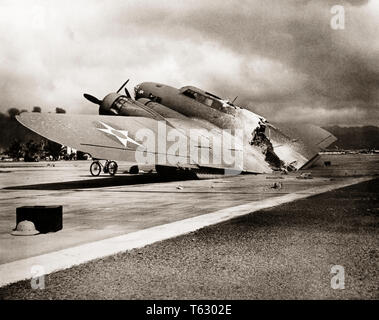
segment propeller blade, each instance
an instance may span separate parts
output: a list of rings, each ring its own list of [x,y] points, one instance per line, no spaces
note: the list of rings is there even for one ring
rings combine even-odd
[[[123,85],[115,92],[118,93],[119,93],[129,81],[130,79],[127,80],[127,81],[123,83]]]
[[[87,93],[83,94],[84,98],[85,98],[89,101],[95,104],[101,105],[100,104],[102,103],[102,101],[93,96],[89,94],[85,94]]]
[[[125,95],[129,98],[131,99],[131,96],[129,92],[125,86]]]

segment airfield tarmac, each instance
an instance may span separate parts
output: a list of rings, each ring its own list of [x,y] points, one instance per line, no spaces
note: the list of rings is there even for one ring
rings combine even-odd
[[[165,181],[154,174],[148,174],[133,176],[124,174],[114,177],[102,176],[94,178],[89,175],[88,169],[90,162],[24,163],[0,163],[1,208],[0,239],[1,247],[0,268],[21,260],[73,247],[140,231],[182,220],[202,216],[220,210],[281,197],[294,194],[305,195],[311,190],[332,190],[344,184],[349,185],[371,179],[379,173],[379,155],[325,155],[321,160],[330,160],[332,165],[324,168],[321,161],[319,167],[307,171],[312,173],[313,179],[298,179],[300,172],[287,175],[274,174],[268,175],[258,175],[226,176],[221,179],[205,180]],[[64,205],[64,229],[58,232],[30,237],[15,237],[10,235],[10,231],[15,227],[15,208],[24,205],[51,205],[59,204]],[[281,182],[281,187],[274,189],[273,184]],[[0,277],[7,276],[3,272]],[[1,280],[6,283],[7,278]]]
[[[379,195],[379,178],[251,214],[174,238],[53,273],[45,278],[45,290],[31,290],[30,281],[23,281],[0,288],[0,298],[9,299],[234,299],[379,299],[379,244],[378,233]],[[331,268],[335,265],[343,266],[345,273],[344,289],[332,289],[331,284],[332,275]]]

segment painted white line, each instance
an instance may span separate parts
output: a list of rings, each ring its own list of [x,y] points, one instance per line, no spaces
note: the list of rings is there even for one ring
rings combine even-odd
[[[256,201],[241,205],[220,210],[215,212],[194,217],[138,231],[115,237],[57,251],[0,265],[0,287],[5,285],[23,280],[32,278],[31,270],[33,266],[38,265],[43,267],[46,274],[61,270],[96,259],[112,255],[129,250],[142,247],[147,245],[191,232],[210,225],[216,224],[221,222],[257,211],[308,197],[373,179],[372,177],[364,177],[345,180],[331,185],[315,187],[302,191],[271,198],[260,201]]]

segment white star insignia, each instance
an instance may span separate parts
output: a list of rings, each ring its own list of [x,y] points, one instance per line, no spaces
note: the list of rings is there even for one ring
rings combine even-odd
[[[142,145],[132,139],[128,136],[128,131],[123,130],[119,130],[115,129],[108,125],[100,121],[98,122],[103,125],[106,129],[98,128],[97,129],[108,134],[113,136],[117,138],[126,149],[127,146],[127,142],[130,142],[136,145],[140,146]]]

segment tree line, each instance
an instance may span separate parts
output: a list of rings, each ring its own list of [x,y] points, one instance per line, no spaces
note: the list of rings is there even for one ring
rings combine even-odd
[[[16,120],[16,116],[24,112],[30,112],[24,109],[20,110],[17,108],[9,108],[6,113],[0,113],[0,125],[1,129],[0,140],[0,150],[2,154],[5,154],[16,160],[22,158],[26,161],[36,161],[42,158],[48,157],[55,160],[58,159],[62,151],[62,146],[59,144],[46,139],[42,137],[23,126]],[[38,106],[34,106],[31,112],[41,113],[42,109]],[[66,111],[62,108],[57,107],[55,110],[56,113],[66,113]]]

